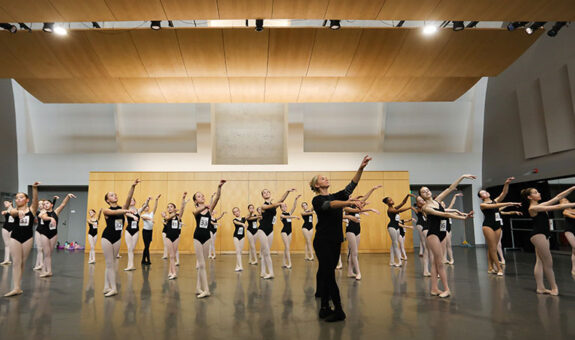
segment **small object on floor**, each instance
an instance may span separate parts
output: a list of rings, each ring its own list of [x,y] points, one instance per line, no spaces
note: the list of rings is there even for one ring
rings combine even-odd
[[[325,318],[325,321],[328,322],[336,322],[345,320],[346,316],[346,314],[342,311],[344,310],[335,310],[334,313]]]

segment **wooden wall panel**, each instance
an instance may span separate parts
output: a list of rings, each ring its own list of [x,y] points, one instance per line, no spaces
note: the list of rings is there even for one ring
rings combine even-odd
[[[158,194],[162,195],[156,212],[153,241],[151,245],[152,252],[159,253],[163,251],[161,211],[165,211],[168,203],[173,203],[180,209],[183,191],[187,191],[190,200],[197,191],[203,193],[208,201],[216,190],[220,179],[228,179],[222,190],[221,200],[216,210],[218,215],[224,211],[228,212],[220,222],[216,246],[217,252],[233,252],[233,222],[232,207],[239,206],[243,217],[247,212],[247,206],[251,203],[257,207],[264,203],[260,193],[265,188],[271,191],[273,199],[278,200],[287,189],[296,188],[296,192],[289,195],[286,201],[289,211],[297,195],[301,194],[294,215],[301,215],[301,202],[310,204],[315,194],[309,189],[308,181],[316,173],[310,172],[237,172],[232,173],[206,172],[191,173],[187,172],[148,172],[144,173],[130,172],[123,173],[105,172],[91,172],[88,198],[88,209],[98,209],[108,207],[103,198],[107,191],[112,191],[118,194],[120,206],[124,203],[129,189],[135,178],[142,180],[135,191],[134,197],[137,202],[137,207],[141,207],[147,197],[152,196],[151,209]],[[389,252],[390,242],[386,227],[388,222],[385,213],[385,206],[381,202],[384,196],[390,196],[399,202],[409,190],[409,176],[407,172],[397,172],[365,172],[353,196],[364,194],[375,185],[384,185],[383,189],[376,191],[369,200],[371,208],[378,209],[382,215],[371,214],[362,218],[362,240],[360,246],[361,252]],[[193,253],[193,232],[196,226],[193,214],[194,204],[192,199],[185,210],[180,247],[181,253]],[[340,191],[350,182],[354,172],[329,172],[332,192]],[[304,251],[304,240],[301,231],[302,220],[293,220],[291,252],[299,253]],[[274,227],[274,240],[272,251],[280,254],[283,250],[281,235],[282,224],[278,216],[277,222]],[[412,233],[408,230],[406,248],[412,250]],[[100,221],[99,238],[104,229],[105,222],[103,216]],[[143,248],[143,242],[139,239],[136,251],[140,253]],[[409,211],[401,215],[404,219],[409,219]],[[98,240],[96,251],[101,252],[101,244]],[[122,239],[122,252],[126,251],[125,241]],[[246,241],[244,252],[248,250]],[[318,220],[314,216],[314,224]],[[347,247],[344,243],[343,250]]]

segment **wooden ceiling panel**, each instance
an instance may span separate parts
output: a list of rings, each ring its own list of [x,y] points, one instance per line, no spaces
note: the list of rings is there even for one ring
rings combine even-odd
[[[366,102],[396,102],[399,95],[402,91],[405,86],[412,80],[408,77],[379,77],[374,80],[371,87],[365,96],[363,100]]]
[[[273,0],[218,0],[219,18],[222,19],[243,19],[268,18],[272,18],[272,8]]]
[[[106,3],[118,21],[139,21],[143,20],[147,21],[154,20],[167,20],[162,4],[161,0],[106,0]],[[87,0],[79,0],[83,2]]]
[[[422,78],[412,78],[397,96],[396,101],[405,102],[416,102],[439,101],[452,101],[458,98],[476,83],[481,78],[439,78],[426,77]]]
[[[297,102],[303,77],[267,77],[265,84],[265,102],[279,102],[284,103]]]
[[[259,103],[264,102],[265,94],[265,77],[230,77],[229,80],[229,84],[231,97],[231,101],[235,103]]]
[[[92,90],[95,95],[96,101],[100,103],[132,103],[134,102],[131,96],[129,95],[120,79],[112,78],[92,78],[90,79],[86,79],[87,84]]]
[[[45,2],[51,3],[64,20],[69,22],[88,21],[86,22],[95,21],[115,21],[116,19],[112,13],[105,0],[50,0]]]
[[[171,20],[201,20],[218,19],[219,17],[217,0],[161,0],[167,17]]]
[[[90,103],[95,102],[95,95],[84,79],[37,79],[33,80],[25,79],[17,79],[18,83],[39,100],[45,103]]]
[[[303,78],[301,85],[300,90],[298,97],[298,102],[329,102],[335,89],[337,85],[338,78],[334,77],[316,77],[314,78]]]
[[[122,78],[121,81],[124,87],[132,99],[136,103],[163,103],[167,102],[158,84],[154,78]]]
[[[18,58],[17,50],[14,55],[5,43],[10,44],[9,34],[0,34],[0,49],[2,52],[2,56],[0,64],[0,78],[33,78],[35,77],[31,71],[27,68],[26,63]]]
[[[2,3],[0,0],[0,22],[16,22],[15,18],[11,16],[8,12],[1,7]]]
[[[315,40],[316,30],[311,28],[291,29],[282,29],[278,29],[270,30],[269,57],[267,75],[272,77],[279,76],[305,76],[307,73],[313,47]]]
[[[276,19],[296,18],[305,19],[320,19],[324,18],[328,6],[329,0],[273,0],[273,10],[272,17]]]
[[[148,74],[141,60],[129,31],[88,31],[86,35],[93,49],[105,67],[108,73],[112,77],[148,77]],[[150,30],[149,33],[155,33]]]
[[[356,50],[362,33],[362,29],[347,29],[337,30],[324,29],[316,31],[316,37],[307,75],[311,77],[326,76],[345,76],[347,73]]]
[[[442,0],[420,0],[416,1],[396,0],[386,0],[377,17],[377,20],[420,20],[427,17]],[[465,1],[465,3],[469,3],[469,1]]]
[[[135,30],[130,33],[143,64],[150,77],[185,77],[187,75],[175,30],[163,29],[150,34],[148,30]]]
[[[17,20],[17,22],[59,22],[63,21],[63,18],[57,10],[52,5],[48,0],[28,0],[24,1],[0,0],[0,7],[13,19],[25,18],[28,20]]]
[[[227,76],[223,39],[223,34],[221,29],[191,29],[189,30],[176,30],[181,52],[186,69],[189,76]]]
[[[192,78],[194,85],[195,92],[200,102],[211,103],[224,103],[231,102],[230,90],[229,85],[228,78],[202,77],[195,77]]]
[[[364,30],[361,36],[358,47],[346,76],[360,76],[364,77],[369,76],[383,76],[395,59],[402,45],[408,31],[404,30],[390,29],[376,29],[372,30]]]
[[[228,76],[266,76],[267,72],[268,52],[269,35],[270,30],[265,30],[262,32],[257,32],[250,28],[244,28],[240,29],[224,29],[223,33],[226,63]]]
[[[385,0],[340,0],[336,1],[330,1],[325,18],[328,19],[341,19],[346,18],[358,20],[375,20],[384,4]]]
[[[191,78],[175,78],[156,78],[157,83],[160,88],[162,93],[164,97],[168,103],[178,103],[197,102],[198,100],[195,91],[193,82]]]
[[[374,77],[339,77],[337,84],[330,101],[335,102],[362,102],[364,98],[369,91],[372,85],[376,78]]]

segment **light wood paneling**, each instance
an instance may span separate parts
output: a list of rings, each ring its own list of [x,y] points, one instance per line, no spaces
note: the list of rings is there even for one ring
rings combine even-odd
[[[124,87],[134,102],[139,103],[163,103],[167,102],[160,89],[155,79],[137,78],[123,78],[121,80]]]
[[[132,39],[129,31],[117,31],[111,32],[101,31],[91,31],[86,34],[97,56],[104,66],[111,77],[148,77],[148,75]]]
[[[331,98],[337,84],[338,78],[332,77],[319,77],[315,78],[303,78],[300,90],[298,97],[298,102],[322,102],[329,101],[325,98]]]
[[[244,102],[249,103],[260,102],[264,102],[265,82],[265,78],[245,77],[238,77],[234,78],[229,78],[229,82],[231,97],[231,102]]]
[[[317,30],[309,28],[293,29],[275,29],[270,31],[270,36],[269,57],[267,75],[272,77],[281,76],[287,76],[291,77],[300,76],[305,76],[307,73],[313,47]]]
[[[222,29],[198,29],[196,30],[176,30],[184,63],[189,76],[227,76]]]
[[[231,98],[228,79],[227,78],[223,78],[193,77],[194,88],[196,93],[201,102],[212,102],[221,103],[230,102]]]
[[[127,21],[152,20],[167,20],[162,4],[161,0],[106,0],[107,5],[118,20]],[[118,19],[119,16],[123,19]]]
[[[380,11],[385,1],[386,0],[340,0],[338,1],[330,1],[325,17],[328,18],[344,18],[348,17],[356,19],[371,20],[376,19],[377,15]]]
[[[224,19],[268,18],[272,18],[272,0],[218,0],[219,19]]]
[[[182,58],[175,30],[164,29],[153,32],[156,34],[149,34],[149,31],[139,30],[135,30],[130,33],[142,62],[150,77],[185,77],[187,74]]]
[[[80,1],[76,0],[50,0],[48,1],[41,1],[47,3],[51,3],[64,20],[69,22],[80,21],[84,21],[88,22],[93,21],[107,21],[116,20],[105,0],[84,0]],[[39,13],[42,15],[47,15],[44,13]],[[39,20],[45,22],[47,20]]]
[[[210,19],[219,19],[218,6],[217,0],[161,0],[166,16],[171,20]]]
[[[288,103],[297,101],[302,81],[303,78],[282,78],[275,77],[271,78],[266,78],[265,85],[265,102],[283,102]]]
[[[308,18],[319,19],[324,17],[328,6],[329,0],[273,0],[273,10],[272,17],[276,19],[297,18]]]
[[[265,76],[267,73],[269,30],[258,32],[252,29],[224,29],[223,35],[225,50],[227,72],[228,76]]]
[[[191,101],[198,101],[195,91],[193,82],[191,78],[157,78],[156,81],[161,90],[161,92],[166,101],[170,103],[186,103]]]
[[[315,42],[308,69],[307,76],[345,76],[348,70],[357,48],[362,31],[361,29],[355,29],[335,30],[326,29],[322,30],[317,30]]]

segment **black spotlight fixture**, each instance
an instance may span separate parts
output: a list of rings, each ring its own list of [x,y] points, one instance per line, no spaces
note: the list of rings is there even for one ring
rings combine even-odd
[[[52,33],[54,28],[54,23],[52,23],[46,22],[48,23],[44,23],[43,26],[42,30],[45,32],[50,33]]]
[[[456,31],[460,31],[464,30],[465,26],[463,21],[452,21],[453,25],[453,30]]]
[[[263,28],[264,20],[262,19],[256,19],[255,22],[256,26],[255,31],[259,32],[263,31],[264,27]]]
[[[547,23],[545,22],[534,22],[532,25],[526,28],[526,32],[527,34],[531,34],[535,31],[539,29],[545,25]]]
[[[12,33],[16,33],[17,32],[17,28],[16,26],[9,23],[0,23],[0,28],[1,28],[8,31]]]
[[[31,30],[31,28],[27,25],[24,23],[18,23],[19,25],[20,30],[24,30],[30,32]]]
[[[566,22],[556,22],[552,28],[547,33],[547,35],[551,37],[555,37],[561,28],[562,28],[568,23]]]
[[[174,27],[174,25],[172,21],[170,20],[168,20],[168,26],[172,28]]]
[[[404,25],[405,21],[406,20],[400,20],[396,26],[394,27],[402,27]]]
[[[92,27],[96,29],[100,29],[101,27],[98,22],[90,22],[92,23]]]
[[[480,22],[478,21],[472,21],[468,23],[466,27],[467,28],[472,28],[476,27],[476,25]]]
[[[512,22],[507,25],[507,30],[510,31],[514,31],[515,29],[523,27],[529,23],[527,22]]]
[[[330,29],[335,30],[339,30],[341,28],[340,21],[341,20],[330,20]]]
[[[156,30],[160,30],[161,28],[161,21],[151,21],[151,29]]]

